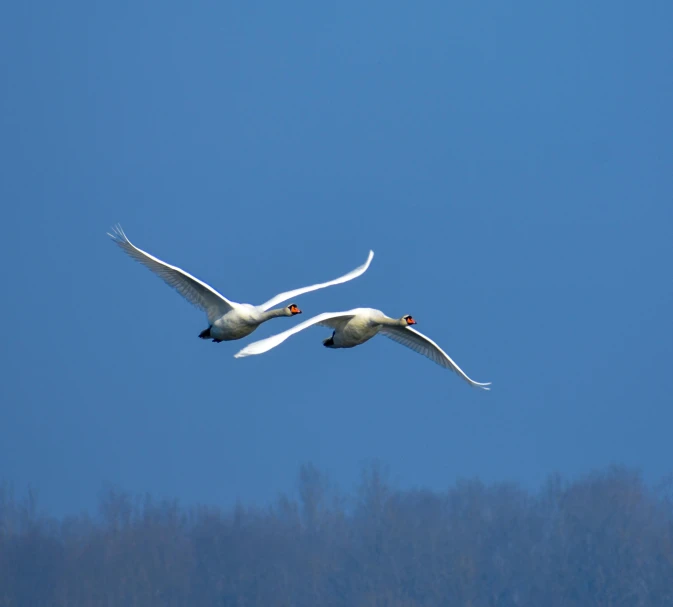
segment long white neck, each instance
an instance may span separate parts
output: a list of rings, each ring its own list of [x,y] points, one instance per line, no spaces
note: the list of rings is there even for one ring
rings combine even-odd
[[[283,316],[289,316],[287,308],[277,308],[262,312],[260,316],[260,322],[264,322],[270,319]]]
[[[382,317],[376,320],[379,324],[387,326],[407,326],[407,321],[403,318],[396,319],[385,316],[387,315],[382,315]]]

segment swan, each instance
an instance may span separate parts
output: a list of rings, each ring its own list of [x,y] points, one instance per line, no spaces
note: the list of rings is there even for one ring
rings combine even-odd
[[[411,327],[417,322],[410,314],[397,319],[389,317],[379,310],[370,308],[357,308],[343,312],[328,312],[317,315],[283,332],[249,344],[233,356],[239,358],[264,353],[279,345],[291,336],[313,325],[327,326],[333,329],[331,337],[323,340],[323,346],[330,348],[351,348],[364,343],[379,333],[423,355],[443,367],[452,370],[471,385],[488,391],[492,382],[484,383],[476,382],[469,378],[451,358],[432,340]]]
[[[131,243],[118,223],[107,235],[130,256],[147,267],[177,291],[191,303],[200,308],[206,313],[209,326],[198,335],[203,339],[211,339],[216,343],[240,339],[250,334],[262,323],[272,318],[294,316],[303,312],[293,303],[284,307],[272,309],[276,305],[299,295],[323,288],[347,282],[360,276],[367,270],[375,253],[370,250],[367,262],[348,273],[331,281],[300,288],[279,294],[262,304],[257,306],[245,303],[238,303],[226,298],[211,287],[180,268],[171,265],[140,249]]]

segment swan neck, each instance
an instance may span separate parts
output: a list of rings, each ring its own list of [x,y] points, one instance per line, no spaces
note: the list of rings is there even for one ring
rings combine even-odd
[[[263,312],[261,316],[263,322],[270,319],[278,317],[287,315],[285,308],[278,308],[269,310]]]
[[[391,326],[406,326],[407,322],[403,319],[396,319],[385,316],[379,320],[380,325]]]

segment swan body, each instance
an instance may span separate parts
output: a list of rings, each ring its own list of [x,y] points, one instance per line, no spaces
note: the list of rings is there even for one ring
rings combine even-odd
[[[209,326],[198,336],[203,339],[212,339],[215,343],[240,339],[250,334],[262,323],[273,318],[294,316],[303,312],[293,303],[284,307],[273,308],[273,306],[305,293],[331,286],[344,283],[360,276],[368,269],[374,254],[371,250],[367,260],[363,265],[340,277],[330,281],[296,289],[276,295],[265,303],[257,306],[245,303],[238,303],[228,299],[211,287],[180,268],[167,263],[140,249],[131,243],[121,227],[117,224],[108,235],[130,256],[147,267],[194,305],[206,312]]]
[[[279,345],[291,336],[313,325],[325,326],[333,329],[332,336],[323,340],[323,346],[330,348],[351,348],[364,343],[379,333],[425,356],[441,366],[453,371],[472,386],[488,390],[491,382],[483,383],[473,381],[462,370],[435,342],[412,327],[416,322],[410,314],[397,319],[389,317],[379,310],[370,308],[357,308],[343,312],[328,312],[317,315],[283,332],[252,343],[235,354],[235,358],[239,358],[263,353]]]

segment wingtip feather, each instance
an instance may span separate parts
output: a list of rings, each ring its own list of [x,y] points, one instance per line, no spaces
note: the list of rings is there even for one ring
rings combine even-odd
[[[111,227],[111,232],[107,232],[107,235],[111,238],[117,243],[130,242],[124,231],[119,223],[116,224]]]
[[[251,346],[246,346],[246,347],[242,349],[234,355],[234,358],[242,358],[257,354],[264,352],[264,350],[258,351],[254,348],[249,347]]]

